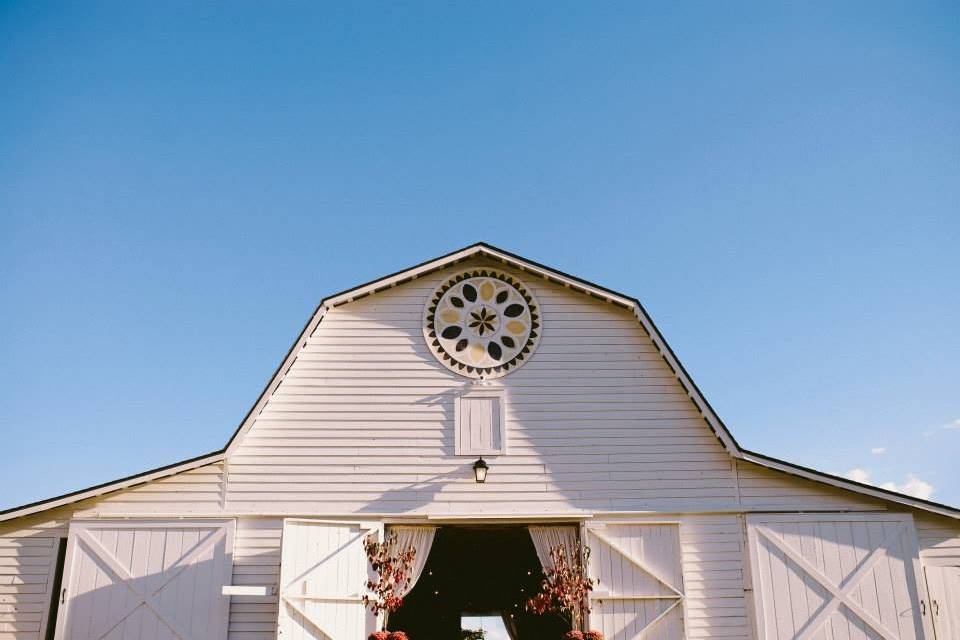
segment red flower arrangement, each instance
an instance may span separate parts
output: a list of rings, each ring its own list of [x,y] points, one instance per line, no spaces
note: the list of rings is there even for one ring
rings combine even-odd
[[[406,633],[402,631],[394,631],[389,634],[388,640],[409,640],[409,639]]]
[[[545,577],[541,584],[541,592],[526,602],[526,608],[535,614],[542,615],[548,613],[566,613],[571,616],[574,627],[580,627],[586,613],[590,612],[589,601],[589,592],[593,590],[595,581],[586,576],[590,553],[589,547],[577,545],[568,560],[565,545],[560,544],[550,548],[550,556],[554,567],[545,571]],[[570,633],[581,633],[581,636],[564,636],[572,640],[583,640],[582,632],[574,631]]]
[[[386,631],[380,631],[372,633],[368,636],[368,640],[389,640],[390,633]]]
[[[594,630],[583,632],[577,630],[573,630],[565,633],[562,640],[604,640],[604,636],[601,632]]]
[[[393,533],[385,542],[378,542],[371,535],[365,539],[364,546],[369,563],[376,574],[376,580],[368,580],[366,586],[372,592],[373,598],[369,594],[363,596],[364,605],[377,616],[382,612],[394,612],[402,606],[404,600],[398,594],[409,585],[411,570],[416,553],[413,547],[403,550],[395,550],[397,535]],[[390,640],[407,640],[405,634],[400,637],[389,637]],[[388,640],[387,638],[378,638],[375,640]]]

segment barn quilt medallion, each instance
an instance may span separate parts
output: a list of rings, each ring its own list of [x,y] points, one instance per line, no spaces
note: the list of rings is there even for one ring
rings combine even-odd
[[[445,367],[459,374],[476,379],[486,379],[500,377],[516,369],[528,360],[538,344],[541,324],[539,305],[531,292],[522,283],[508,275],[488,270],[477,270],[460,274],[446,281],[433,292],[424,311],[423,333],[430,350]]]

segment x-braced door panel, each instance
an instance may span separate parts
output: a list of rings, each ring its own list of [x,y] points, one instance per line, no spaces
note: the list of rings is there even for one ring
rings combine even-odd
[[[685,599],[682,573],[679,523],[596,523],[592,522],[586,526],[586,544],[591,548],[590,575],[599,581],[591,595],[590,626],[602,632],[608,640],[682,640],[684,636],[683,604]]]
[[[911,516],[898,514],[793,514],[749,516],[748,533],[758,627],[760,640],[918,640],[924,638],[919,618],[917,579],[919,567],[915,535]]]
[[[226,638],[230,599],[222,595],[222,587],[231,583],[233,521],[122,521],[75,521],[71,523],[61,599],[64,607],[58,620],[56,637],[61,640],[119,640],[132,639],[221,640]]]

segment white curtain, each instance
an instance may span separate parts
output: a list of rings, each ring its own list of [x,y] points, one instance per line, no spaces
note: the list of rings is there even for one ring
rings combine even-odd
[[[429,554],[436,531],[436,527],[418,526],[388,526],[386,530],[387,540],[395,533],[396,537],[392,551],[398,551],[412,548],[416,551],[410,573],[410,580],[403,591],[396,595],[404,597],[413,589],[420,577],[428,558]]]
[[[554,568],[554,564],[550,556],[550,549],[558,545],[564,545],[566,558],[569,563],[573,563],[575,550],[578,543],[578,532],[576,526],[530,526],[528,528],[539,560],[545,571]]]
[[[504,612],[500,614],[505,628],[511,640],[518,640],[519,637],[518,632],[518,627],[516,621],[512,613]]]

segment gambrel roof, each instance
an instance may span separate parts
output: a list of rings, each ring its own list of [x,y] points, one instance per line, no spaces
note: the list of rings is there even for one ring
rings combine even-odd
[[[960,509],[946,505],[905,495],[805,467],[743,448],[736,440],[693,381],[642,305],[637,299],[543,265],[485,243],[480,242],[398,272],[329,296],[322,300],[255,402],[223,449],[192,459],[49,499],[13,508],[0,512],[0,521],[32,514],[130,487],[223,460],[228,457],[246,433],[290,368],[306,342],[328,310],[407,283],[427,274],[464,261],[481,257],[545,279],[556,284],[631,311],[647,334],[701,416],[723,446],[733,458],[812,481],[953,518],[960,519]]]

